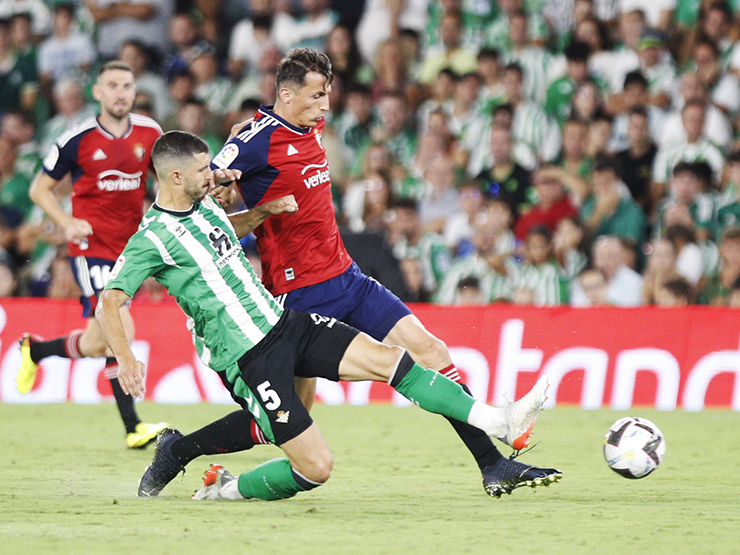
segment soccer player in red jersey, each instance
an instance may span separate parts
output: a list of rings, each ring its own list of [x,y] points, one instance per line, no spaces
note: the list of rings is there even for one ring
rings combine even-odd
[[[444,342],[433,336],[396,296],[375,280],[364,275],[348,254],[340,237],[332,201],[329,165],[322,140],[325,113],[329,108],[332,73],[329,57],[309,49],[299,48],[290,51],[280,64],[276,79],[277,97],[275,107],[261,107],[255,118],[244,124],[213,159],[211,168],[240,171],[239,189],[249,209],[292,195],[298,209],[271,216],[254,230],[263,270],[263,283],[284,307],[340,320],[387,344],[401,346],[421,365],[438,371],[467,389],[453,364]],[[264,440],[247,410],[240,410],[186,436],[175,430],[166,429],[158,442],[154,458],[139,487],[139,496],[155,496],[189,462],[198,456],[247,449]],[[482,473],[485,491],[496,498],[521,486],[548,485],[560,479],[562,473],[556,469],[534,467],[503,457],[486,434],[458,420],[449,420],[474,457]],[[296,378],[296,387],[305,405],[310,408],[315,392],[315,379]],[[528,437],[512,448],[518,450],[527,445]]]
[[[65,233],[69,247],[73,272],[82,292],[83,315],[89,319],[87,329],[73,331],[67,336],[42,342],[27,334],[21,339],[22,364],[16,379],[19,392],[26,393],[32,389],[39,361],[52,355],[75,359],[83,357],[106,357],[106,370],[126,431],[126,445],[131,448],[141,448],[148,444],[166,424],[150,424],[141,422],[136,413],[133,398],[123,392],[117,380],[117,364],[107,348],[94,313],[99,293],[103,290],[113,265],[141,221],[148,174],[151,163],[151,148],[162,132],[160,126],[151,118],[131,113],[135,95],[134,73],[126,63],[115,61],[104,64],[99,70],[93,93],[100,106],[100,114],[61,135],[44,160],[43,167],[32,184],[29,195]],[[73,182],[72,215],[65,212],[55,198],[53,188],[69,174]],[[129,339],[134,337],[134,324],[127,307],[123,307],[121,313]]]

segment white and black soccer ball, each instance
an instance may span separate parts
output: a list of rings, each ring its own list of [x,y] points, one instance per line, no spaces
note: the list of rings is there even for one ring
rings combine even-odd
[[[607,463],[612,470],[626,478],[633,479],[643,478],[653,472],[662,462],[666,448],[666,443],[663,435],[659,428],[652,422],[644,418],[634,417],[625,417],[616,421],[609,429],[605,436],[604,445],[604,455]]]

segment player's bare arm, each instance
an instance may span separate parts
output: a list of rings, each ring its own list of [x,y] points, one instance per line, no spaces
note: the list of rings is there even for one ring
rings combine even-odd
[[[216,170],[212,174],[212,181],[210,184],[209,192],[223,208],[235,202],[237,193],[233,185],[241,176],[242,171],[226,168],[221,168]]]
[[[130,348],[129,343],[120,313],[120,309],[129,298],[126,293],[118,289],[104,290],[99,299],[95,314],[106,342],[116,358],[119,365],[118,370],[118,377],[120,385],[125,392],[133,397],[142,397],[145,392],[145,376],[146,368],[144,364],[136,359]]]
[[[39,172],[33,182],[29,190],[29,195],[32,201],[42,209],[64,232],[66,239],[71,242],[78,244],[89,235],[93,233],[92,227],[88,221],[75,218],[63,210],[54,195],[53,190],[59,182],[43,172]]]
[[[298,205],[293,195],[291,194],[264,203],[252,209],[229,215],[229,219],[234,227],[238,237],[241,238],[247,235],[265,221],[270,216],[285,213],[294,213],[298,211]]]

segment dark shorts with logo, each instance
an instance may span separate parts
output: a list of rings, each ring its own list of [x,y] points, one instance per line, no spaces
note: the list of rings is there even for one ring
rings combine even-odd
[[[334,317],[382,342],[398,321],[411,313],[410,309],[394,294],[376,280],[363,274],[354,261],[345,272],[336,277],[320,283],[295,290],[276,298],[287,308],[304,312],[315,312],[328,317]]]
[[[228,382],[224,373],[219,373],[235,401],[252,414],[266,438],[278,445],[297,437],[312,424],[312,420],[294,389],[294,376],[309,377],[320,377],[335,381],[339,380],[339,364],[346,350],[359,331],[335,319],[313,314],[305,314],[287,309],[279,322],[258,345],[246,353],[238,362],[240,373],[235,383]]]

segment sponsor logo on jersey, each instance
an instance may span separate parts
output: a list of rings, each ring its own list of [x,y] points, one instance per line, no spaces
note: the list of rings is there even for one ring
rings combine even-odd
[[[96,161],[107,159],[107,155],[103,152],[103,150],[99,148],[93,153],[92,158],[95,162]]]
[[[298,154],[299,151],[291,144],[289,144],[287,151],[287,156],[291,156],[295,154]]]
[[[230,143],[225,145],[212,161],[214,165],[218,166],[220,168],[226,168],[235,160],[239,153],[239,148],[235,143]]]
[[[314,132],[317,142],[320,148],[323,150],[322,135],[323,134],[319,132],[318,129],[315,129]]]
[[[295,278],[294,268],[289,268],[284,271],[285,275],[285,279],[288,281],[294,280]]]
[[[278,411],[277,415],[276,422],[280,423],[287,424],[289,420],[289,411]]]
[[[115,170],[109,170],[99,174],[97,183],[98,189],[106,191],[126,191],[138,189],[141,185],[142,170],[133,174],[129,174]]]
[[[301,174],[305,175],[309,172],[316,170],[314,174],[302,180],[308,189],[330,181],[330,178],[328,166],[328,160],[326,160],[321,164],[311,164],[304,167]]]

